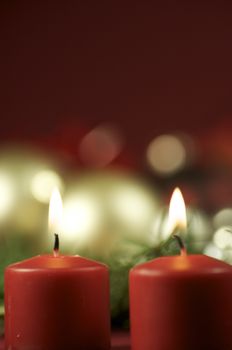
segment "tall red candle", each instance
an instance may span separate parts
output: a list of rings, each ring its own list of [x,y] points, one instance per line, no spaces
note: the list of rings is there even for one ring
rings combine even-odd
[[[42,255],[8,266],[5,272],[5,338],[7,350],[62,350],[66,349],[95,350],[110,350],[110,322],[109,299],[109,277],[108,268],[103,264],[78,256],[69,256],[59,255],[58,248],[58,236],[56,236],[54,255]]]
[[[181,256],[161,257],[135,267],[130,271],[130,307],[132,350],[232,350],[232,267],[225,263],[203,255],[187,255],[182,246]]]

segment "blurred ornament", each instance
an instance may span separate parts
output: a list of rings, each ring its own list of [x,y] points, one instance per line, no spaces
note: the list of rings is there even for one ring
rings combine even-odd
[[[99,204],[95,195],[90,192],[86,189],[78,189],[74,188],[72,192],[65,196],[64,201],[64,211],[62,229],[61,227],[62,237],[63,241],[69,244],[73,244],[75,241],[75,246],[81,248],[86,245],[88,246],[93,238],[93,236],[99,229],[100,224],[101,220],[101,210],[99,210]]]
[[[205,254],[211,257],[222,260],[223,258],[223,254],[221,250],[211,242],[212,243],[210,243],[206,246],[204,250],[204,254]]]
[[[64,201],[64,217],[61,238],[68,247],[79,250],[82,249],[88,250],[93,255],[104,258],[113,254],[118,254],[123,247],[123,242],[130,241],[139,245],[149,245],[149,236],[153,219],[157,212],[159,205],[159,200],[154,192],[149,186],[134,176],[112,171],[103,171],[105,172],[85,173],[79,173],[77,177],[67,183],[67,190],[63,197]]]
[[[8,214],[4,220],[5,229],[11,232],[22,232],[30,235],[36,232],[43,232],[46,224],[46,217],[43,210],[44,208],[36,201],[46,202],[46,198],[51,191],[51,187],[57,184],[61,187],[62,183],[61,177],[58,175],[59,171],[55,160],[48,157],[41,152],[36,151],[32,149],[31,150],[19,146],[17,147],[4,147],[0,152],[0,195],[0,221],[2,215],[7,212]]]
[[[146,224],[151,221],[156,212],[158,206],[157,195],[149,193],[149,189],[144,185],[131,178],[124,181],[115,182],[112,188],[108,198],[110,208],[111,212],[115,214],[115,221],[124,226],[123,232],[128,231],[128,235],[127,236],[142,242],[146,242],[147,230],[150,230],[150,227]]]
[[[92,256],[97,255],[105,259],[113,252],[119,256],[125,254],[125,245],[135,247],[127,250],[133,254],[139,251],[142,245],[148,247],[151,228],[153,219],[159,209],[159,200],[157,194],[143,181],[131,175],[113,171],[106,171],[102,172],[79,173],[71,178],[67,176],[66,190],[63,194],[64,202],[64,216],[60,234],[66,250],[86,249]],[[0,152],[0,191],[2,183],[4,196],[0,202],[0,210],[2,206],[2,214],[9,210],[10,221],[5,222],[9,232],[22,232],[26,234],[40,233],[37,237],[47,240],[47,210],[42,204],[46,204],[53,189],[56,185],[59,189],[64,189],[64,184],[55,160],[49,158],[40,152],[18,147],[16,148],[6,148]]]

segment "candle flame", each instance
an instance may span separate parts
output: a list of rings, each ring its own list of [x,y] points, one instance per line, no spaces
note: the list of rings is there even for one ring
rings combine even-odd
[[[50,232],[55,233],[59,232],[59,228],[61,227],[62,218],[63,208],[62,199],[59,191],[58,188],[54,188],[50,199],[49,210],[48,222],[49,230]]]
[[[169,212],[168,222],[170,231],[172,234],[175,230],[179,230],[181,231],[186,230],[187,225],[186,210],[185,203],[181,192],[179,188],[176,188],[173,193],[170,201]]]

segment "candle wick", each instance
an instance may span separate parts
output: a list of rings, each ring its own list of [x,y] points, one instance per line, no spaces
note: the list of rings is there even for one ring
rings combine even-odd
[[[183,241],[180,236],[175,234],[174,236],[173,234],[173,239],[174,237],[177,241],[181,251],[181,256],[186,256],[187,254],[186,248]]]
[[[53,253],[55,257],[59,256],[59,235],[55,233],[54,236],[55,237],[54,244]]]

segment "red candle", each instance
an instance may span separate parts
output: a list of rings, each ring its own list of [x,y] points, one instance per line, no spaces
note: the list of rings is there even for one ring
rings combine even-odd
[[[181,256],[161,257],[135,267],[130,271],[130,305],[132,350],[232,350],[232,267],[225,263],[203,255],[188,255],[181,244]],[[177,226],[182,226],[183,222],[178,221]]]
[[[5,327],[6,349],[19,350],[62,350],[66,349],[95,350],[108,350],[110,346],[110,323],[109,300],[109,279],[108,268],[103,264],[78,256],[67,256],[59,255],[58,248],[58,236],[56,235],[54,254],[38,256],[9,266],[5,272]]]

